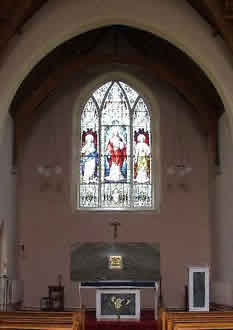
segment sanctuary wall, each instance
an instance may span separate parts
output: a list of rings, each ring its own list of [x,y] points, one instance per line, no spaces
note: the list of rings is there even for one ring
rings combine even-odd
[[[27,139],[18,160],[17,193],[17,240],[24,243],[24,252],[18,256],[18,275],[25,283],[24,305],[38,307],[40,298],[47,295],[48,285],[55,285],[58,274],[62,274],[65,288],[65,307],[75,307],[78,303],[70,278],[70,257],[72,244],[79,242],[109,242],[113,240],[111,223],[115,218],[121,224],[118,230],[117,242],[144,242],[160,244],[160,265],[162,280],[162,291],[165,304],[170,307],[183,307],[185,300],[185,267],[189,265],[205,265],[210,263],[209,193],[208,188],[208,156],[207,137],[203,136],[195,120],[190,106],[174,89],[159,81],[150,81],[142,75],[140,79],[150,88],[159,104],[160,118],[161,181],[160,189],[160,206],[158,210],[141,212],[91,212],[74,210],[72,203],[72,179],[72,151],[74,107],[81,87],[87,80],[77,75],[76,80],[64,82],[64,86],[42,104],[42,113]],[[178,129],[182,138],[182,150],[185,150],[186,156],[192,167],[192,172],[184,177],[175,177],[168,174],[167,169],[177,161],[177,133]],[[41,176],[38,172],[38,166],[43,165],[60,165],[63,171],[58,175],[54,174],[48,177]],[[84,303],[91,307],[95,307],[95,293],[87,292]],[[143,293],[142,307],[151,307],[151,298],[149,293]],[[79,176],[79,168],[74,169]]]

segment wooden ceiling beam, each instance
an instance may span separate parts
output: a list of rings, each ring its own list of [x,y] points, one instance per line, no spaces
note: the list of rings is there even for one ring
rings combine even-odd
[[[229,19],[233,19],[233,0],[225,0],[224,4],[225,8],[224,6],[225,14],[225,18]]]
[[[204,5],[206,6],[213,17],[215,21],[217,29],[220,31],[224,39],[230,48],[233,53],[233,26],[232,22],[225,19],[224,3],[220,0],[202,0]]]
[[[8,8],[8,13],[10,13],[6,22],[8,28],[0,32],[0,48],[5,45],[5,44],[14,34],[20,24],[23,20],[25,16],[25,11],[28,9],[31,4],[32,0],[28,0],[24,1],[21,1],[21,5],[17,7],[17,4],[13,4],[13,2]]]
[[[0,29],[0,50],[4,48],[9,40],[13,37],[16,32],[20,30],[27,19],[33,14],[35,10],[42,6],[45,0],[41,0],[36,2],[33,0],[27,0],[9,1],[7,0],[5,7],[1,2],[0,13],[0,17],[5,19],[1,22],[4,23],[4,29]]]

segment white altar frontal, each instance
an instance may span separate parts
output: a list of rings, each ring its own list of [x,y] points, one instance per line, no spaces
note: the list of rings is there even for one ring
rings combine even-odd
[[[141,309],[140,292],[141,289],[154,289],[154,317],[157,321],[158,317],[158,310],[159,288],[159,283],[156,281],[88,281],[80,283],[80,295],[81,293],[81,289],[86,288],[91,288],[96,289],[96,320],[140,320]]]
[[[122,319],[131,320],[129,319],[136,320],[140,320],[140,289],[96,289],[96,320],[111,320],[115,319],[117,320]]]

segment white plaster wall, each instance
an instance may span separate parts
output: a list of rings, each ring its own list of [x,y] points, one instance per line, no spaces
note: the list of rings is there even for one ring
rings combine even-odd
[[[220,120],[219,125],[219,139],[220,165],[219,174],[216,178],[216,191],[215,214],[215,218],[213,235],[214,277],[214,286],[213,290],[215,301],[222,304],[233,305],[233,264],[232,260],[233,248],[233,241],[232,237],[233,231],[233,196],[232,192],[233,182],[233,149],[231,133],[228,121],[226,115],[223,115]]]
[[[12,174],[12,157],[13,135],[13,124],[12,120],[9,115],[6,122],[4,127],[3,136],[0,146],[0,183],[0,220],[2,223],[1,243],[0,241],[1,249],[1,272],[7,272],[10,278],[16,278],[16,258],[15,254],[16,236],[16,201],[15,197],[16,185],[15,175]]]

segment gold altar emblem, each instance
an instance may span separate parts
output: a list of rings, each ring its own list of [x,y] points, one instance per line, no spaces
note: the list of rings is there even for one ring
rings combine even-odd
[[[122,256],[109,256],[109,269],[122,269],[123,267],[123,265]]]

